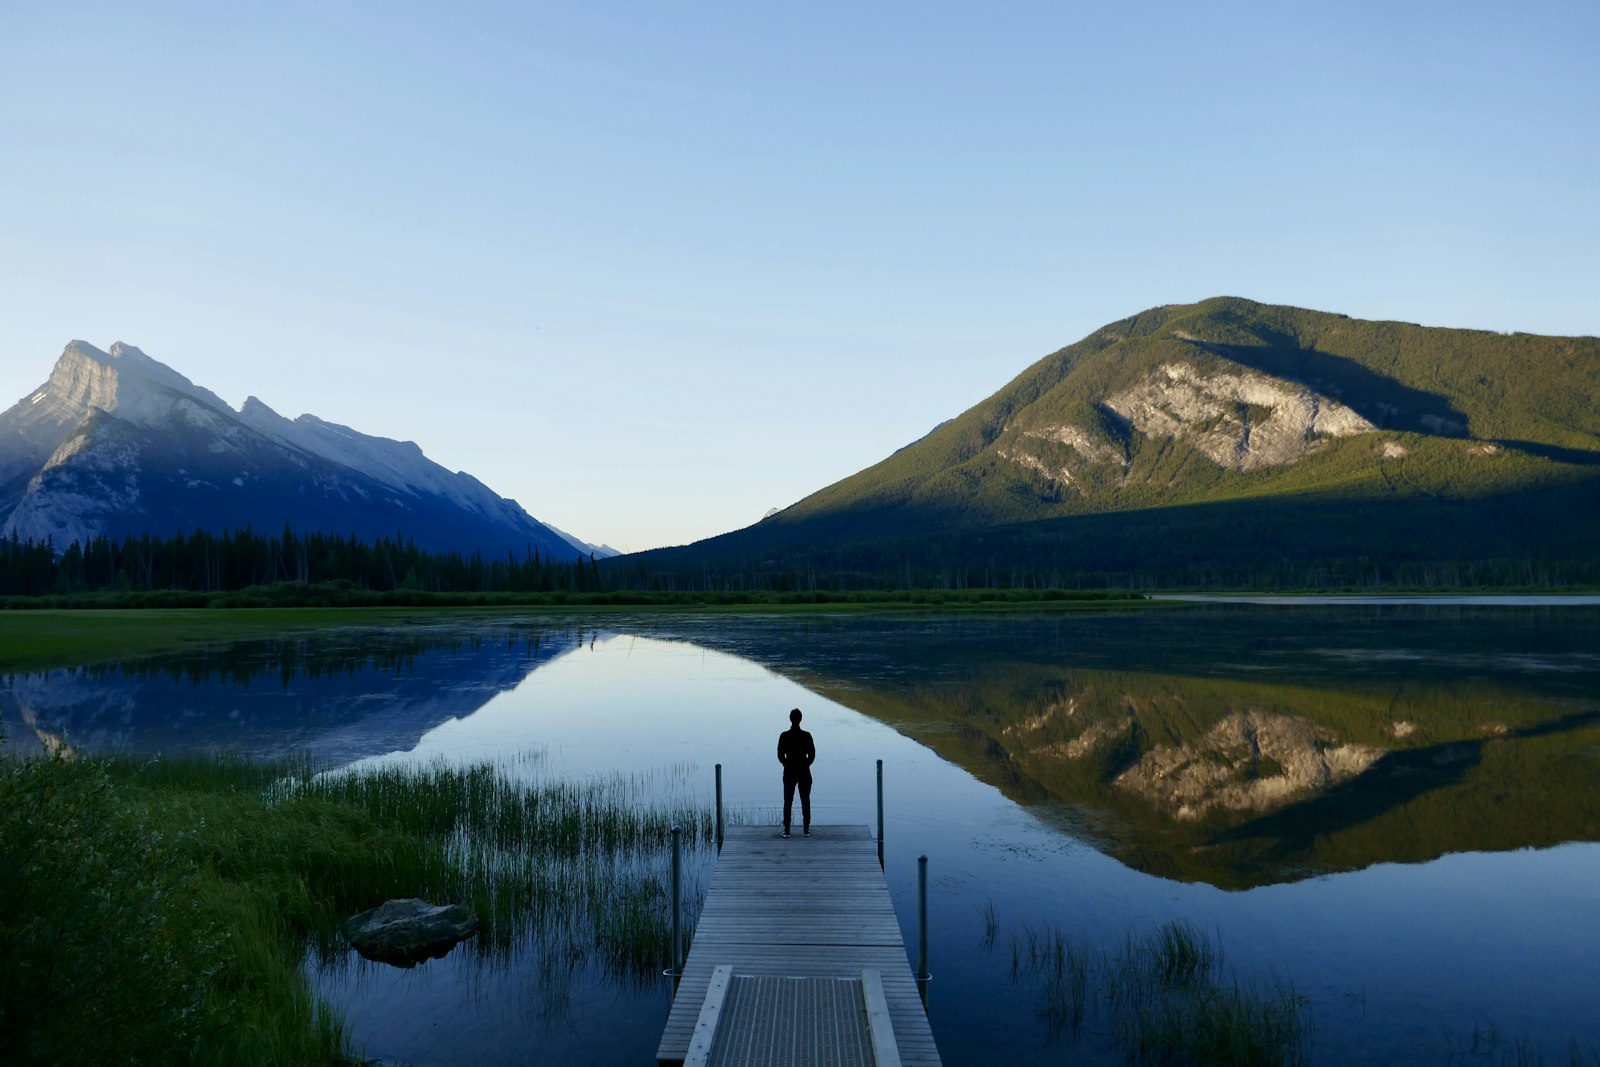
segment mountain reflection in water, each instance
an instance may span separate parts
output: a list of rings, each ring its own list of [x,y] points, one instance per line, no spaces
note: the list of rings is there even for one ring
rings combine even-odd
[[[267,756],[305,750],[327,765],[413,749],[425,735],[450,720],[467,718],[547,664],[605,632],[683,642],[749,659],[839,704],[887,724],[1136,870],[1235,890],[1387,862],[1420,862],[1451,852],[1512,849],[1600,839],[1600,653],[1600,612],[1589,609],[1199,607],[1128,614],[967,618],[804,616],[638,616],[576,621],[532,618],[489,623],[344,630],[109,666],[12,677],[0,693],[10,743],[145,752],[232,750]]]
[[[1600,833],[1600,611],[1596,609],[1222,606],[1112,614],[936,616],[708,615],[506,616],[332,631],[111,666],[8,677],[0,687],[7,746],[150,752],[229,750],[269,756],[302,750],[330,766],[380,757],[479,762],[534,748],[551,777],[626,776],[650,802],[660,768],[709,804],[711,763],[723,762],[730,807],[756,821],[776,817],[775,740],[796,703],[817,735],[819,821],[867,823],[873,812],[873,759],[886,760],[888,882],[909,945],[915,945],[916,856],[930,854],[931,1022],[946,1062],[1008,1067],[1039,1062],[1123,1063],[1125,1051],[1095,1037],[1055,1046],[1028,987],[1018,981],[1007,940],[1056,929],[1096,952],[1176,918],[1213,933],[1246,977],[1285,972],[1315,1007],[1317,1062],[1439,1063],[1482,1022],[1563,1050],[1570,1035],[1588,1058],[1600,1045],[1593,1014],[1593,892],[1600,852]],[[489,969],[460,953],[404,973],[355,962],[311,975],[367,1054],[434,1064],[648,1062],[671,998],[667,981],[639,987],[599,972],[552,974],[538,952]],[[691,874],[691,900],[710,871]]]
[[[515,688],[536,668],[578,647],[586,636],[576,628],[426,627],[403,629],[350,629],[297,637],[291,641],[252,641],[201,652],[13,676],[0,691],[0,716],[11,747],[170,754],[226,751],[270,758],[292,752],[307,752],[321,765],[341,765],[372,756],[412,750],[426,733],[451,720],[470,716],[496,696]]]
[[[1386,862],[1422,862],[1450,852],[1517,849],[1600,839],[1600,611],[1402,607],[1220,608],[1121,616],[958,620],[766,620],[704,632],[682,627],[675,635],[755,660],[831,699],[887,723],[1135,868],[1164,877],[1238,889]]]

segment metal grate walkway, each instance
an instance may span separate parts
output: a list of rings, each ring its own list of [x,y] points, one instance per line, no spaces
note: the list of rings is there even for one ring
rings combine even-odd
[[[857,979],[732,976],[708,1062],[709,1067],[809,1067],[827,1065],[838,1067],[875,1067],[861,984]]]

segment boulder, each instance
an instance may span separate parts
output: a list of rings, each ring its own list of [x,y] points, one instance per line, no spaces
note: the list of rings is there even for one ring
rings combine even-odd
[[[343,931],[350,944],[366,958],[403,967],[411,967],[420,962],[444,956],[458,943],[477,932],[478,918],[464,906],[457,904],[435,905],[416,898],[390,900],[378,907],[351,917],[343,923]]]

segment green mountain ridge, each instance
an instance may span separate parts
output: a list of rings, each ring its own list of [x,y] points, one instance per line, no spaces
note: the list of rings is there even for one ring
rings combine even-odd
[[[633,556],[634,563],[654,572],[689,565],[725,576],[781,572],[867,576],[903,569],[919,584],[962,584],[1007,567],[1023,583],[1147,571],[1151,557],[1163,557],[1158,578],[1170,582],[1223,559],[1233,571],[1278,562],[1305,569],[1320,564],[1345,577],[1394,564],[1538,560],[1553,564],[1557,582],[1582,581],[1600,562],[1589,534],[1600,507],[1600,339],[1497,333],[1382,322],[1223,297],[1153,309],[1108,325],[1033,364],[993,395],[906,447],[749,528],[692,545]]]

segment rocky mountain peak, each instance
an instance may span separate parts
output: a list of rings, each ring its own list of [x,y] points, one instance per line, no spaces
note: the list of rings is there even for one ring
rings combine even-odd
[[[277,412],[254,395],[249,395],[241,406],[240,413],[245,417],[264,415],[276,418],[280,417]]]
[[[120,341],[113,342],[108,351],[109,356],[114,359],[134,364],[153,364],[157,362],[143,352],[136,346],[126,344]]]
[[[237,412],[209,391],[130,344],[116,342],[106,351],[77,339],[65,347],[46,383],[0,414],[0,533],[66,544],[104,532],[119,535],[148,530],[274,528],[287,521],[296,527],[384,537],[403,529],[426,548],[490,552],[537,550],[564,558],[575,545],[469,475],[448,470],[429,459],[415,442],[375,437],[307,414],[289,421],[252,395]]]
[[[107,352],[81,340],[74,340],[63,350],[46,384],[22,402],[31,408],[29,422],[61,425],[80,422],[96,408],[133,422],[148,422],[166,417],[176,399],[184,396],[214,407],[227,408],[218,397],[133,346],[118,341]]]

